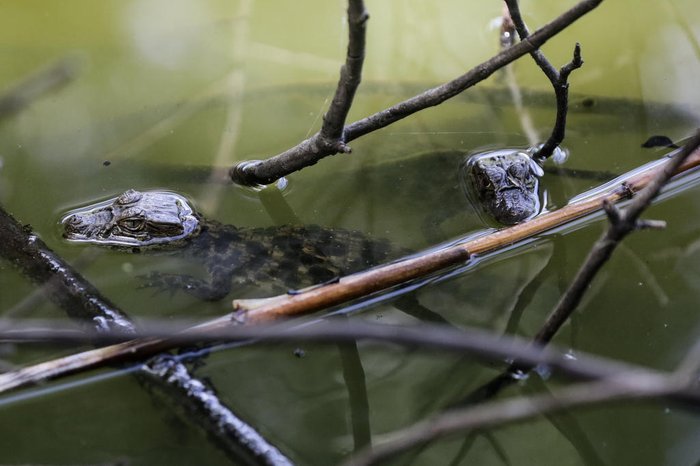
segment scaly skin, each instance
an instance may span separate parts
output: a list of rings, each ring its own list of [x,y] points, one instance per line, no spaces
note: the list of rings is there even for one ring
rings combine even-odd
[[[205,280],[186,275],[154,273],[148,275],[144,286],[182,290],[202,300],[216,300],[224,298],[233,288],[253,287],[262,295],[324,283],[346,274],[356,272],[394,257],[401,251],[385,240],[371,239],[360,232],[303,225],[262,228],[240,228],[204,219],[193,211],[185,198],[174,193],[159,191],[141,192],[130,190],[116,198],[79,209],[62,218],[67,240],[126,249],[135,253],[155,249],[182,249],[185,256],[204,265],[208,275]]]

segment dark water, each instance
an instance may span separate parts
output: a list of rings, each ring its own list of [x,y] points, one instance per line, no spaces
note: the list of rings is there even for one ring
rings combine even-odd
[[[341,2],[304,2],[304,16],[291,5],[270,6],[252,2],[148,2],[73,2],[66,7],[35,1],[0,3],[0,84],[3,89],[41,65],[72,52],[83,65],[76,81],[0,124],[0,202],[82,272],[97,287],[133,317],[204,319],[230,312],[230,298],[214,304],[139,288],[139,276],[152,270],[202,272],[196,264],[183,264],[178,255],[128,255],[67,244],[61,238],[57,221],[67,209],[129,189],[170,189],[188,196],[205,216],[240,226],[273,226],[275,217],[256,191],[222,184],[203,167],[279,153],[317,129],[332,91],[345,41]],[[355,229],[417,251],[485,228],[461,191],[456,171],[466,154],[477,150],[529,144],[502,77],[494,77],[483,87],[352,143],[353,154],[332,157],[288,179],[284,200],[304,223]],[[299,464],[335,463],[353,449],[348,389],[366,384],[373,436],[407,425],[460,398],[497,372],[468,358],[362,343],[358,349],[366,377],[345,379],[338,347],[313,345],[252,346],[213,352],[195,374],[211,380],[220,395],[238,413]],[[572,107],[565,147],[570,154],[564,168],[621,174],[664,153],[639,147],[652,134],[684,138],[698,125],[700,95],[692,77],[700,72],[696,10],[689,0],[635,7],[635,25],[627,17],[632,1],[608,2],[544,49],[558,63],[564,63],[575,40],[582,42],[586,66],[572,76]],[[573,320],[555,340],[562,346],[661,369],[672,369],[696,339],[700,296],[698,188],[689,182],[650,210],[647,217],[667,220],[667,231],[638,233],[629,238],[597,278]],[[192,424],[142,390],[127,373],[101,371],[0,398],[0,462],[69,464],[126,460],[137,464],[218,464],[227,460]],[[459,464],[694,464],[700,455],[696,440],[699,418],[670,405],[650,403],[589,409],[499,429],[477,437]],[[454,76],[495,52],[497,40],[487,21],[498,15],[500,6],[387,2],[372,4],[367,73],[349,119],[360,118]],[[604,226],[603,220],[595,220],[487,258],[463,272],[415,291],[420,303],[453,323],[533,336]],[[0,313],[61,319],[64,313],[42,299],[22,306],[33,287],[6,263],[0,262]],[[514,67],[533,126],[543,136],[553,118],[552,98],[540,73],[524,60]],[[600,183],[597,179],[546,174],[542,181],[550,210]],[[4,346],[0,358],[23,365],[72,352],[66,349]],[[415,464],[449,464],[463,447],[463,439],[440,442],[413,458]],[[386,303],[364,309],[354,317],[387,323],[417,322]],[[562,2],[541,2],[524,10],[532,28],[557,14]],[[526,286],[540,286],[519,319],[512,313]],[[508,390],[512,395],[544,389],[535,379]],[[304,35],[289,33],[287,18],[295,18]],[[293,356],[298,346],[306,352],[303,358]]]

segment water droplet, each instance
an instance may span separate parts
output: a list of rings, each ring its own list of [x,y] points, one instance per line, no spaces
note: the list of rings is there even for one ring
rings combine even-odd
[[[289,182],[287,178],[285,177],[281,177],[283,178],[278,179],[276,183],[276,187],[281,191],[285,190],[289,185]]]
[[[529,377],[528,373],[521,370],[517,370],[513,372],[512,371],[511,376],[512,378],[519,381],[525,380]]]
[[[130,274],[133,273],[134,269],[134,267],[132,263],[128,262],[124,262],[121,267],[124,273]]]
[[[563,355],[564,359],[573,361],[577,360],[577,356],[576,358],[575,353],[573,350],[569,350]]]

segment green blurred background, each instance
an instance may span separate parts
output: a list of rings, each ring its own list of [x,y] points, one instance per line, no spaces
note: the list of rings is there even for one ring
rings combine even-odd
[[[77,79],[0,124],[0,203],[71,262],[90,249],[63,242],[57,221],[65,210],[127,190],[165,188],[186,194],[207,217],[242,226],[269,226],[274,222],[254,189],[229,186],[205,167],[227,167],[236,161],[273,156],[317,131],[344,59],[347,36],[344,1],[69,0],[65,2],[0,0],[0,89],[8,89],[32,72],[65,57],[78,64]],[[456,171],[464,156],[476,150],[528,144],[501,72],[447,103],[353,142],[353,154],[335,156],[290,177],[282,194],[302,222],[361,230],[415,250],[485,228],[458,186]],[[575,42],[581,42],[585,66],[571,75],[571,110],[565,147],[570,154],[566,167],[620,173],[659,157],[664,152],[639,148],[654,133],[682,139],[697,127],[700,108],[700,10],[693,0],[650,2],[609,0],[544,46],[544,52],[557,67],[569,61]],[[556,340],[561,346],[670,370],[697,338],[700,292],[698,190],[692,177],[671,196],[651,209],[648,216],[669,221],[668,231],[638,233],[627,241],[597,279],[573,323]],[[106,370],[0,398],[0,463],[83,464],[125,460],[132,464],[215,464],[227,461],[194,426],[141,390],[127,373]],[[212,380],[223,400],[299,464],[332,464],[353,450],[347,389],[336,347],[303,345],[307,357],[295,359],[292,346],[249,347],[216,351],[196,373]],[[698,464],[698,418],[673,406],[653,403],[590,409],[498,429],[478,437],[469,449],[459,439],[441,442],[410,458],[413,464],[624,465]],[[370,16],[363,81],[348,119],[354,121],[457,76],[497,52],[501,2],[367,0]],[[461,273],[416,291],[419,301],[455,324],[533,335],[605,224],[600,219],[542,237],[525,246],[486,258]],[[380,434],[429,415],[497,373],[469,359],[361,343],[373,434]],[[229,312],[230,301],[203,304],[190,297],[138,289],[138,276],[152,270],[200,270],[174,256],[136,256],[108,250],[80,268],[87,278],[132,316],[201,319]],[[545,138],[555,117],[550,84],[527,56],[512,66],[536,130]],[[0,261],[0,314],[14,313],[33,286],[7,264]],[[547,175],[542,183],[551,210],[599,181]],[[577,2],[544,0],[520,3],[532,31]],[[1,357],[18,364],[36,362],[71,350],[3,345]],[[388,304],[379,304],[356,316],[382,322],[415,322]],[[524,287],[534,280],[542,285],[519,322],[508,321]],[[43,301],[21,311],[21,316],[62,318],[62,311]],[[558,382],[531,379],[512,389],[509,394],[536,392]],[[557,262],[553,276],[539,273],[551,261]]]

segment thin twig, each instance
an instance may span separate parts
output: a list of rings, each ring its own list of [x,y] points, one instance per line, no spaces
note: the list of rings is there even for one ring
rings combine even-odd
[[[502,51],[490,59],[480,64],[461,76],[445,84],[425,91],[414,97],[346,126],[344,130],[344,140],[345,144],[364,135],[385,127],[424,109],[438,105],[491,76],[494,72],[524,55],[535,51],[550,39],[581,17],[599,5],[604,0],[583,0],[570,9],[517,44]],[[284,176],[316,163],[323,158],[338,153],[340,147],[327,147],[319,145],[319,133],[290,149],[263,161],[242,162],[232,168],[230,174],[235,183],[250,185],[271,183]]]
[[[347,14],[349,34],[349,39],[345,64],[341,67],[340,76],[333,99],[323,119],[323,124],[321,130],[298,146],[303,151],[305,158],[310,160],[317,159],[336,153],[348,153],[352,151],[346,143],[344,132],[346,119],[352,104],[357,89],[361,81],[362,69],[365,57],[366,25],[369,16],[362,0],[348,0]],[[264,176],[265,180],[258,180],[261,162],[257,161],[239,163],[230,170],[231,179],[241,184],[268,184],[280,178],[286,174]],[[300,158],[300,154],[293,157]]]
[[[372,452],[367,451],[352,459],[352,464],[364,465],[373,464],[381,459],[396,455],[412,447],[457,431],[496,425],[547,413],[560,409],[615,400],[669,396],[693,389],[699,366],[700,345],[696,345],[673,374],[663,377],[654,376],[650,379],[647,374],[624,373],[617,377],[603,381],[560,390],[555,397],[545,396],[515,399],[497,403],[489,403],[447,412],[435,420],[416,424],[393,435],[394,440],[375,446]],[[595,243],[573,281],[532,342],[536,345],[545,346],[572,314],[597,273],[607,261],[618,244],[632,231],[650,226],[650,222],[638,219],[642,213],[679,168],[700,146],[700,130],[671,159],[657,170],[655,174],[624,210],[620,210],[607,199],[602,200],[611,225],[600,239]],[[517,371],[527,371],[535,366],[516,360],[507,371],[501,374],[479,390],[490,398],[506,386],[511,385],[515,379],[507,376]],[[633,185],[627,185],[630,196],[639,189]]]
[[[700,131],[692,138],[668,162],[660,167],[655,175],[645,187],[635,195],[631,203],[622,211],[618,210],[610,201],[604,201],[604,205],[611,223],[608,229],[594,245],[573,281],[553,311],[547,319],[544,326],[535,337],[536,342],[542,344],[548,342],[574,311],[578,305],[583,295],[597,273],[623,238],[641,226],[648,226],[648,223],[640,223],[639,218],[641,214],[648,206],[661,189],[691,155],[695,153],[700,145]],[[632,184],[625,185],[631,195],[640,188]]]
[[[672,175],[675,167],[680,167],[691,157],[698,156],[699,134],[688,139],[684,147],[674,152],[672,158],[654,173],[645,175],[647,181],[643,189],[630,205],[623,214],[612,205],[609,198],[604,198],[603,202],[611,222],[610,227],[594,245],[571,283],[564,292],[557,305],[532,341],[538,345],[546,345],[572,315],[596,274],[608,259],[621,239],[635,229],[648,224],[648,222],[639,222],[638,217]],[[515,381],[511,375],[517,372],[523,373],[529,371],[533,366],[516,361],[510,368],[474,390],[462,400],[460,404],[473,404],[494,396]],[[632,183],[620,186],[628,191],[628,195],[641,189],[642,184]]]
[[[662,375],[657,371],[580,352],[574,361],[562,350],[552,346],[540,347],[523,338],[498,335],[478,329],[467,328],[459,329],[425,323],[415,326],[379,325],[360,322],[343,322],[327,319],[302,326],[288,323],[264,324],[252,326],[222,326],[215,328],[206,325],[192,326],[188,323],[173,324],[165,322],[146,324],[136,332],[137,341],[167,341],[171,347],[188,346],[199,343],[212,343],[226,341],[249,341],[275,343],[283,342],[350,343],[360,340],[369,340],[406,346],[472,355],[485,361],[507,363],[517,358],[520,363],[545,368],[550,372],[578,380],[592,380],[609,378],[622,373],[645,373],[651,375]],[[102,344],[124,342],[118,344],[67,356],[0,375],[0,393],[118,362],[141,360],[148,354],[135,348],[127,335],[90,332],[82,333],[73,328],[42,321],[19,322],[15,321],[0,321],[0,340],[17,343],[28,342],[78,344],[94,340]],[[691,406],[700,406],[700,394],[692,391],[678,393],[674,400]]]
[[[545,368],[551,372],[579,380],[606,379],[623,373],[657,375],[663,374],[650,369],[603,358],[580,352],[574,361],[562,350],[552,347],[540,347],[523,338],[498,335],[478,329],[456,329],[441,325],[423,324],[416,326],[379,325],[360,322],[341,322],[328,319],[301,326],[291,323],[236,326],[228,325],[213,329],[206,325],[192,326],[186,323],[174,325],[164,322],[153,323],[137,330],[136,336],[139,340],[129,341],[127,335],[78,332],[73,328],[40,321],[26,322],[0,321],[0,341],[78,344],[93,340],[103,344],[123,342],[118,344],[67,356],[20,369],[0,375],[0,393],[58,378],[115,363],[140,360],[159,349],[145,345],[139,349],[134,343],[167,341],[170,347],[189,346],[199,343],[211,343],[227,341],[286,342],[311,342],[341,344],[361,340],[370,340],[406,346],[472,355],[480,359],[505,363],[517,359],[520,363]],[[700,392],[684,391],[676,394],[672,400],[690,406],[700,406]],[[512,379],[506,372],[504,377]],[[142,351],[143,347],[151,351]]]
[[[565,138],[566,121],[568,110],[568,78],[572,71],[579,68],[583,65],[580,44],[577,43],[574,48],[573,59],[558,71],[548,60],[542,52],[538,49],[531,52],[532,58],[551,82],[555,92],[557,110],[555,124],[549,137],[542,147],[532,156],[540,162],[551,156],[554,151]],[[529,32],[522,17],[517,0],[505,0],[512,21],[522,41],[529,37]]]
[[[538,348],[523,338],[498,335],[476,329],[458,329],[423,323],[419,326],[374,325],[358,322],[339,322],[332,320],[324,320],[311,325],[299,326],[287,324],[264,324],[252,326],[230,326],[213,329],[196,326],[170,325],[166,321],[144,326],[135,332],[140,339],[166,339],[176,346],[225,341],[299,342],[352,343],[359,339],[372,340],[428,349],[472,354],[484,360],[505,362],[514,358],[533,365],[540,365],[577,379],[594,379],[606,377],[622,372],[641,371],[645,369],[581,354],[574,361],[558,350]],[[73,328],[60,326],[54,323],[38,321],[1,321],[0,341],[17,343],[28,342],[79,344],[95,340],[102,344],[129,341],[130,336],[115,334],[97,334],[93,332],[78,332]],[[25,379],[20,373],[31,374],[35,378],[43,372],[49,376],[56,374],[51,372],[50,368],[61,368],[72,362],[82,362],[83,366],[75,366],[80,370],[115,361],[109,357],[115,352],[111,346],[69,356],[22,369],[16,373],[0,374],[0,392],[19,387],[12,385],[14,381],[20,381],[21,386],[41,382],[47,379]],[[143,353],[131,354],[124,353],[119,361],[142,359]],[[92,361],[92,366],[83,365]]]

